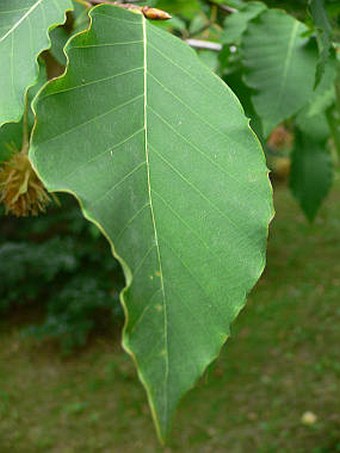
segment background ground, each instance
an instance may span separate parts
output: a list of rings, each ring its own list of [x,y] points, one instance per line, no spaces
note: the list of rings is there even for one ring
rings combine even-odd
[[[182,402],[175,424],[171,446],[166,448],[166,452],[302,452],[323,453],[340,451],[339,379],[340,375],[339,345],[340,335],[340,213],[339,209],[340,185],[339,180],[313,226],[309,226],[285,187],[279,187],[275,193],[277,216],[271,228],[267,271],[250,297],[248,304],[233,328],[233,337],[224,348],[220,357],[197,386]],[[2,319],[0,335],[0,452],[83,452],[155,452],[164,450],[158,446],[143,389],[137,379],[131,361],[120,349],[116,334],[95,337],[87,348],[66,358],[62,357],[52,345],[21,338],[20,327],[27,322],[21,314],[20,320]],[[317,415],[317,422],[307,427],[300,419],[307,410]]]

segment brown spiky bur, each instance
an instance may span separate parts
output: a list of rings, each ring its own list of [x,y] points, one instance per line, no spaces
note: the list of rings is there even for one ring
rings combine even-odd
[[[34,171],[29,160],[27,153],[23,150],[14,154],[10,160],[4,163],[0,170],[0,202],[4,204],[6,214],[11,214],[18,217],[35,216],[46,211],[47,205],[51,202],[51,198],[48,194],[45,188]]]
[[[267,145],[269,152],[267,161],[270,168],[272,172],[272,177],[278,180],[286,180],[289,176],[291,168],[291,159],[289,154],[293,147],[294,141],[294,135],[292,131],[283,124],[281,124],[274,129],[269,137],[267,141]]]

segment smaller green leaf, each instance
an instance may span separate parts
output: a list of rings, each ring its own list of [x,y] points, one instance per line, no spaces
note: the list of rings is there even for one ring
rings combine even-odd
[[[66,67],[66,57],[64,52],[64,48],[68,40],[74,35],[84,30],[88,27],[89,23],[89,18],[88,14],[89,8],[84,5],[77,2],[73,1],[74,10],[72,12],[73,19],[72,30],[68,25],[60,26],[54,29],[49,33],[51,41],[51,45],[50,52],[58,63]]]
[[[165,30],[176,35],[176,34],[181,33],[184,35],[187,34],[187,26],[186,22],[179,17],[174,15],[171,16],[173,17],[169,20],[163,21],[154,21],[154,25],[161,29]]]
[[[72,2],[74,7],[73,12],[74,23],[73,26],[73,34],[78,33],[84,30],[88,27],[89,23],[89,18],[88,14],[89,8],[82,4],[74,0]]]
[[[329,60],[326,66],[325,73],[320,83],[313,92],[309,99],[308,103],[298,114],[295,121],[296,124],[300,130],[318,142],[326,141],[330,135],[331,131],[327,120],[326,111],[335,103],[336,97],[335,87],[336,69],[336,65],[334,60]]]
[[[23,130],[23,119],[19,123],[5,123],[0,129],[0,164],[10,159],[13,154],[14,153],[22,148]],[[43,63],[39,60],[39,74],[37,83],[32,87],[30,89],[28,93],[28,100],[30,106],[33,100],[33,99],[43,84],[47,81],[46,68]],[[28,113],[28,127],[31,131],[34,121],[34,115],[30,107]]]
[[[331,134],[333,141],[334,147],[337,153],[340,155],[340,108],[335,105],[327,111],[327,118]]]
[[[340,68],[338,64],[338,70],[336,79],[335,84],[335,100],[334,104],[328,109],[326,113],[328,122],[330,129],[332,140],[335,148],[340,156]]]
[[[294,149],[292,155],[292,161],[290,179],[290,187],[293,194],[299,202],[302,209],[310,222],[314,220],[322,202],[328,194],[332,183],[333,175],[333,171],[332,158],[327,147],[326,141],[317,141],[307,133],[296,130],[296,139]]]
[[[201,12],[194,17],[190,24],[188,29],[190,36],[192,36],[197,34],[204,28],[209,26],[210,22],[209,18],[202,12]]]
[[[243,8],[245,5],[246,4],[245,1],[241,0],[214,0],[213,3],[216,4],[221,5],[225,5],[232,8],[239,9]]]
[[[2,69],[0,75],[1,94],[0,99],[0,126],[11,121],[19,121],[23,113],[25,105],[25,95],[29,87],[33,85],[36,80],[38,73],[37,57],[42,51],[50,47],[50,41],[48,35],[48,30],[59,24],[63,23],[65,19],[65,11],[73,8],[70,0],[49,1],[45,0],[1,0],[0,7],[0,65]]]
[[[244,34],[242,41],[242,62],[245,68],[245,74],[244,79],[246,83],[253,91],[252,100],[257,113],[262,119],[264,133],[266,137],[277,125],[295,114],[306,105],[313,92],[314,78],[317,59],[317,52],[316,45],[306,37],[307,27],[293,17],[280,10],[267,10],[260,14],[255,20],[251,21]]]
[[[308,135],[310,139],[319,142],[326,141],[330,135],[330,131],[326,116],[324,112],[317,115],[307,116],[308,110],[304,109],[296,116],[295,122],[297,126],[304,134]]]
[[[307,108],[309,116],[314,116],[326,111],[335,101],[336,97],[335,81],[336,79],[336,66],[337,64],[334,58],[331,58],[327,63],[325,67],[325,71],[323,76],[319,84],[318,84],[309,100]]]
[[[10,159],[13,154],[17,151],[19,151],[22,145],[22,138],[23,132],[22,125],[22,121],[18,123],[8,123],[4,125],[0,130],[0,164]]]
[[[263,137],[263,133],[261,120],[257,114],[254,108],[251,97],[251,91],[248,86],[244,83],[243,78],[243,74],[241,70],[237,70],[229,74],[224,75],[223,79],[232,90],[237,96],[241,103],[244,110],[245,114],[250,120],[250,124],[260,141],[263,147],[265,146],[265,141]]]
[[[331,56],[332,50],[333,49],[332,42],[332,27],[329,21],[325,7],[324,0],[310,0],[310,11],[315,25],[317,30],[318,43],[319,51],[319,58],[316,70],[315,79],[315,88],[319,84],[325,72],[327,62]]]
[[[201,6],[199,0],[158,0],[156,3],[157,8],[163,9],[171,14],[179,15],[187,19],[192,19],[195,15],[201,11]]]
[[[264,3],[255,1],[244,5],[241,10],[227,16],[224,22],[224,29],[222,37],[222,42],[225,44],[239,44],[241,40],[243,33],[245,32],[250,21],[258,16],[262,12],[267,9],[266,5]]]
[[[50,52],[55,59],[58,63],[64,66],[66,65],[66,57],[63,51],[65,45],[70,36],[68,32],[62,27],[57,27],[50,32],[51,45]]]

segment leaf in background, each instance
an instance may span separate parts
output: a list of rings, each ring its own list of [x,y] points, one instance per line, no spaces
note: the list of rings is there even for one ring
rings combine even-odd
[[[123,339],[124,347],[135,360],[140,378],[146,388],[159,435],[165,438],[178,401],[195,383],[209,363],[216,358],[229,333],[230,325],[244,305],[246,296],[264,269],[267,228],[272,215],[271,191],[263,154],[237,99],[228,87],[200,62],[194,51],[181,41],[146,21],[144,17],[114,6],[102,5],[91,10],[92,25],[89,31],[77,36],[68,43],[69,66],[66,74],[48,85],[40,94],[36,107],[38,119],[31,150],[31,161],[49,190],[71,192],[79,199],[86,218],[98,225],[111,244],[114,255],[121,261],[128,284],[121,297],[127,316]]]
[[[219,66],[218,57],[218,53],[214,51],[206,50],[201,50],[197,52],[197,53],[200,59],[206,66],[210,68],[211,71],[216,72],[217,72]]]
[[[317,30],[318,43],[319,51],[319,58],[316,70],[315,77],[315,88],[319,84],[325,71],[326,65],[332,53],[333,46],[332,45],[332,27],[329,21],[325,7],[324,0],[310,0],[309,4],[312,17]]]
[[[335,148],[340,156],[340,67],[338,61],[338,68],[337,75],[335,83],[335,101],[334,105],[329,108],[326,113],[328,122],[330,129],[333,143]]]
[[[178,15],[187,19],[193,19],[195,15],[201,12],[201,5],[199,0],[157,0],[155,4],[157,7],[168,12],[172,15]]]
[[[7,123],[3,125],[0,129],[0,164],[5,161],[9,159],[15,152],[20,150],[22,146],[23,132],[23,120],[17,123]],[[28,99],[30,105],[34,97],[45,82],[47,81],[46,68],[43,62],[39,60],[39,70],[38,79],[35,85],[30,88],[28,94]],[[28,127],[31,131],[34,121],[34,116],[31,107],[28,112]]]
[[[330,131],[325,112],[321,113],[317,115],[311,116],[306,115],[305,109],[299,113],[295,119],[295,123],[299,129],[307,135],[312,139],[319,142],[326,141],[330,134]]]
[[[335,150],[339,155],[340,157],[340,107],[335,105],[327,111],[327,118],[332,138],[332,142]]]
[[[221,5],[225,5],[229,7],[229,8],[231,7],[236,9],[240,9],[246,4],[244,0],[213,0],[213,3],[216,4]]]
[[[74,0],[72,1],[73,5],[73,16],[74,20],[73,29],[73,33],[79,33],[79,32],[84,30],[88,27],[89,23],[89,19],[88,12],[89,10],[88,5],[80,3],[79,2],[79,1]]]
[[[55,25],[62,23],[65,19],[65,11],[72,8],[71,0],[60,0],[56,1],[46,0],[1,0],[0,7],[0,84],[1,88],[0,103],[0,126],[5,123],[13,121],[19,121],[24,111],[24,102],[25,94],[29,86],[33,85],[38,75],[38,66],[36,60],[39,54],[50,46],[50,42],[47,31]]]
[[[231,14],[227,16],[224,22],[224,29],[222,37],[222,42],[229,45],[232,44],[240,44],[241,38],[247,27],[249,22],[256,17],[262,12],[268,8],[264,3],[260,2],[250,2],[244,5],[241,10]]]
[[[264,12],[249,24],[243,36],[242,47],[243,62],[246,71],[244,78],[247,85],[255,91],[252,97],[254,106],[263,123],[264,135],[268,136],[275,126],[296,113],[307,103],[313,91],[315,69],[317,58],[317,52],[314,45],[303,34],[307,32],[307,26],[280,10],[269,10]]]
[[[0,130],[0,164],[10,159],[16,151],[20,151],[22,144],[23,133],[22,122],[17,123],[8,123],[3,126]]]
[[[306,115],[311,116],[317,115],[326,111],[335,101],[336,97],[336,93],[335,82],[337,74],[337,63],[334,58],[330,58],[327,63],[325,67],[325,71],[323,76],[320,82],[314,90],[309,99],[307,105],[304,109],[306,109]]]
[[[265,145],[265,141],[263,138],[262,124],[260,119],[257,114],[252,103],[251,95],[251,91],[248,86],[244,83],[243,78],[243,74],[241,70],[238,70],[224,76],[223,75],[223,79],[232,90],[236,94],[242,105],[246,115],[250,120],[250,124],[252,128],[256,133],[259,139],[263,146]]]
[[[291,159],[290,186],[294,195],[299,202],[304,213],[312,223],[322,202],[327,195],[331,187],[333,176],[332,159],[325,140],[318,141],[312,134],[296,130],[295,143]]]
[[[309,99],[307,105],[296,115],[295,123],[299,129],[311,138],[313,137],[317,142],[327,141],[331,131],[327,119],[326,111],[335,103],[336,99],[335,81],[336,77],[336,62],[331,59],[327,63],[324,75],[320,83],[313,92]]]
[[[65,67],[66,64],[66,57],[63,50],[67,42],[71,36],[84,30],[88,27],[89,23],[89,19],[88,12],[89,8],[88,5],[73,1],[73,5],[72,18],[67,21],[67,26],[60,26],[53,29],[50,33],[51,45],[50,52],[58,63]],[[70,30],[69,22],[72,27]]]
[[[50,52],[55,59],[60,65],[65,66],[66,64],[66,57],[63,51],[64,46],[70,37],[70,34],[62,27],[57,27],[50,32],[51,45]]]

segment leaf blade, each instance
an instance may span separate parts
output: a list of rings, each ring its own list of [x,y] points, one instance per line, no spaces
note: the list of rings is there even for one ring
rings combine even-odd
[[[66,75],[45,87],[36,106],[38,118],[31,151],[31,159],[37,171],[49,189],[70,191],[79,199],[86,217],[96,223],[104,233],[125,271],[127,286],[121,297],[127,317],[124,333],[124,347],[136,361],[140,378],[145,385],[159,435],[165,439],[176,405],[184,393],[192,387],[205,368],[217,355],[228,334],[230,324],[245,303],[245,296],[257,280],[264,267],[267,227],[272,214],[271,194],[264,157],[236,98],[227,87],[200,62],[194,52],[179,40],[149,24],[142,16],[112,6],[98,6],[90,13],[92,24],[89,31],[74,38],[67,47],[70,64]],[[68,112],[67,105],[72,105],[77,114]],[[89,63],[81,66],[85,53]],[[248,162],[244,169],[243,158]]]
[[[333,169],[332,158],[328,149],[326,140],[319,141],[311,134],[296,130],[296,142],[293,150],[290,179],[290,187],[295,197],[298,201],[302,209],[310,222],[314,220],[323,200],[325,199],[331,187],[333,178]]]
[[[255,91],[252,97],[256,111],[263,120],[263,128],[266,136],[281,122],[298,112],[307,102],[313,91],[314,79],[317,57],[316,47],[303,36],[307,31],[307,27],[296,19],[279,10],[269,10],[260,14],[257,19],[249,24],[243,36],[242,45],[243,64],[246,71],[244,77],[246,84]]]
[[[316,70],[315,79],[315,88],[318,86],[325,72],[327,63],[330,58],[332,54],[333,47],[332,42],[332,37],[333,33],[331,24],[330,24],[325,5],[323,0],[310,0],[309,5],[310,11],[315,25],[317,30],[318,40],[319,53],[319,57]]]
[[[267,9],[267,7],[263,2],[254,1],[246,4],[238,11],[226,17],[223,26],[224,28],[222,36],[222,43],[230,45],[231,44],[240,44],[240,42],[249,22],[255,18],[261,13]]]
[[[72,8],[71,0],[61,0],[57,2],[46,2],[46,0],[4,0],[1,5],[0,10],[0,67],[8,69],[7,73],[3,68],[0,75],[1,88],[0,119],[0,125],[13,121],[16,122],[20,120],[24,109],[24,97],[29,86],[33,85],[38,75],[38,68],[36,60],[41,51],[49,47],[48,29],[65,21],[65,11]]]

